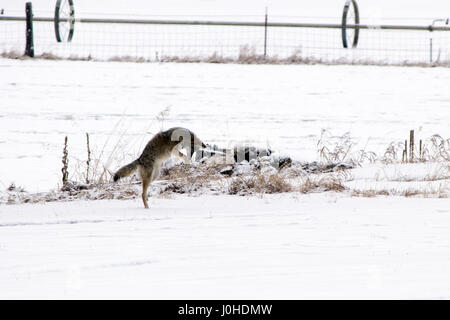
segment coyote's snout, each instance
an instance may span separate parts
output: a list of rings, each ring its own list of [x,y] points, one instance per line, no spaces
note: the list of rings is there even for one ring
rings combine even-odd
[[[191,155],[201,147],[205,148],[206,146],[194,133],[187,129],[179,127],[175,127],[157,134],[148,142],[140,157],[134,161],[124,166],[117,171],[113,178],[115,182],[121,178],[129,176],[137,170],[142,184],[142,198],[145,208],[148,208],[148,200],[147,189],[151,182],[158,178],[161,166],[163,162],[173,156],[181,157],[189,167]],[[187,156],[180,152],[180,149],[186,149]]]

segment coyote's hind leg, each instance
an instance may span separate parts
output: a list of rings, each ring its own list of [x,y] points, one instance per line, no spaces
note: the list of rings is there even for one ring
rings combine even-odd
[[[160,171],[160,166],[158,163],[154,164],[149,168],[140,167],[140,176],[142,183],[142,198],[145,208],[149,208],[148,203],[148,188],[151,183],[159,177]]]
[[[147,193],[149,185],[150,185],[151,181],[151,172],[148,172],[147,168],[141,167],[139,169],[139,175],[142,182],[142,198],[144,205],[145,208],[149,208],[148,203],[148,193]]]

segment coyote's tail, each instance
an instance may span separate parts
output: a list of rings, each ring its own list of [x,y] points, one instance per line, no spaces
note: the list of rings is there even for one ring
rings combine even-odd
[[[138,164],[138,160],[136,160],[122,167],[115,173],[113,178],[115,182],[122,178],[129,176],[135,172],[137,168]]]

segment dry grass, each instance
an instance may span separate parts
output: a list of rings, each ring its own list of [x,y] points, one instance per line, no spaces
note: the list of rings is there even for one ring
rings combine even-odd
[[[406,197],[414,197],[418,195],[425,194],[423,190],[416,189],[412,188],[409,188],[405,190],[400,192],[400,195]]]
[[[26,56],[23,52],[21,53],[17,51],[11,50],[13,51],[2,52],[0,55],[0,57],[10,59],[19,59],[21,60],[30,59],[30,57]]]
[[[20,186],[16,186],[15,183],[12,183],[8,186],[7,191],[13,192],[11,191],[22,193],[26,192],[25,188],[24,188]]]
[[[328,130],[322,129],[320,139],[318,140],[317,147],[320,159],[325,162],[330,163],[343,162],[349,160],[350,153],[354,147],[355,143],[351,137],[349,131],[341,136],[336,136],[332,135]]]
[[[256,195],[284,193],[291,192],[305,194],[327,192],[340,192],[350,196],[365,197],[388,196],[448,198],[450,194],[450,189],[445,181],[437,186],[432,184],[422,187],[412,187],[405,189],[384,189],[380,190],[368,189],[350,189],[343,184],[352,179],[349,171],[341,171],[329,173],[305,174],[296,177],[286,174],[288,169],[270,174],[263,174],[259,169],[247,174],[229,177],[219,173],[222,167],[213,163],[203,163],[194,168],[186,168],[183,164],[177,165],[170,169],[163,171],[162,179],[150,186],[150,195],[158,197],[169,197],[173,194],[186,194],[192,196],[206,194]],[[6,194],[0,194],[0,203],[14,204],[19,203],[31,203],[61,201],[113,199],[122,199],[126,200],[139,198],[141,193],[141,183],[135,178],[131,178],[131,182],[91,184],[76,183],[69,181],[62,189],[44,193],[31,194],[11,184]]]
[[[32,58],[26,55],[25,54],[24,52],[20,52],[15,50],[11,50],[9,51],[4,51],[0,53],[0,57],[4,58],[13,59],[25,60],[32,59],[54,60],[58,60],[81,61],[105,61],[103,60],[99,60],[93,59],[89,54],[87,57],[83,56],[72,55],[68,57],[64,57],[53,54],[54,53],[47,52],[41,53],[43,54],[36,55]],[[135,60],[133,60],[133,62],[138,62]]]
[[[382,189],[378,190],[370,189],[352,189],[350,193],[351,196],[360,197],[365,197],[388,196],[398,196],[412,198],[410,197],[423,198],[450,198],[450,191],[448,186],[442,184],[437,187],[428,187],[420,188],[411,187],[404,190],[390,189]]]
[[[64,59],[54,54],[50,53],[42,53],[41,55],[35,56],[35,58],[49,60],[62,60]]]
[[[228,165],[212,161],[200,164],[195,168],[185,168],[183,164],[177,165],[170,169],[163,169],[161,180],[171,181],[164,190],[164,192],[169,191],[177,193],[189,193],[201,190],[213,190],[221,193],[245,195],[243,194],[265,193],[269,194],[278,193],[289,192],[294,191],[286,176],[277,171],[273,174],[263,174],[257,165],[252,173],[230,177],[225,175],[220,174],[220,171]]]
[[[422,153],[419,157],[419,161],[431,161],[436,162],[445,161],[450,162],[450,138],[446,139],[439,135],[436,134],[426,140],[425,140]]]
[[[317,151],[321,161],[328,163],[345,163],[353,165],[361,165],[365,163],[375,163],[378,161],[384,164],[403,163],[403,151],[405,147],[404,141],[391,142],[382,156],[378,156],[375,152],[364,149],[359,150],[355,150],[356,143],[348,132],[341,135],[334,135],[329,131],[322,129],[320,137],[317,144]],[[417,145],[413,160],[407,159],[407,162],[450,162],[450,139],[446,139],[437,134],[423,140],[421,153]]]
[[[269,194],[290,192],[293,191],[292,185],[283,177],[277,173],[267,176],[260,173],[255,178],[255,188],[256,192],[261,193],[265,193]]]
[[[222,177],[217,175],[208,177],[203,175],[197,176],[192,176],[192,175],[184,178],[180,178],[175,180],[170,180],[159,190],[159,194],[166,194],[171,193],[186,194],[195,195],[200,193],[212,191],[221,191],[217,184],[218,180],[225,179]]]
[[[83,183],[87,181],[97,185],[111,182],[115,170],[137,158],[139,154],[127,154],[121,151],[126,150],[133,144],[130,137],[126,136],[131,123],[125,123],[125,117],[121,117],[115,124],[102,146],[98,149],[90,146],[89,141],[96,137],[91,135],[87,140],[86,151],[86,158],[79,158],[72,155],[70,159],[72,163],[71,170],[70,181],[77,183]],[[149,123],[149,126],[143,130],[148,133],[148,128],[159,123],[162,130],[165,120],[168,116],[170,112],[170,107],[165,107],[155,115],[154,121]],[[130,181],[130,178],[125,178],[124,181]]]
[[[433,166],[433,171],[418,178],[399,175],[397,171],[394,177],[387,178],[388,181],[399,181],[403,182],[428,181],[430,185],[399,190],[369,190],[350,189],[343,184],[351,179],[349,170],[354,166],[344,165],[341,161],[353,162],[358,161],[373,161],[372,153],[361,150],[355,154],[351,152],[354,144],[349,134],[334,136],[324,132],[318,145],[320,153],[326,162],[301,163],[297,161],[291,161],[288,165],[274,168],[271,161],[263,157],[247,165],[249,169],[241,170],[243,163],[235,166],[231,174],[221,174],[221,170],[229,165],[220,161],[214,161],[214,156],[201,163],[196,163],[186,168],[183,163],[162,170],[160,181],[152,185],[150,191],[153,196],[168,196],[175,194],[199,195],[204,193],[242,195],[296,192],[304,194],[320,192],[344,192],[352,196],[370,197],[381,196],[425,197],[447,198],[450,194],[447,182],[450,178],[450,164],[447,160],[449,153],[449,141],[435,135],[429,139],[421,161],[441,161],[437,167]],[[44,193],[30,194],[24,190],[11,185],[5,194],[0,194],[0,203],[28,203],[56,201],[69,201],[77,199],[93,200],[102,199],[133,199],[140,196],[141,188],[140,183],[134,176],[115,185],[110,182],[112,173],[108,168],[113,159],[123,158],[114,163],[124,164],[124,155],[118,151],[122,149],[121,139],[126,131],[121,131],[119,140],[110,148],[106,148],[109,138],[99,152],[92,151],[89,168],[85,159],[72,161],[71,177],[61,190]],[[393,143],[388,148],[382,160],[391,163],[398,161],[397,145]],[[166,117],[169,109],[165,109],[156,116],[155,120],[162,122]],[[439,187],[430,183],[443,180]],[[117,131],[118,123],[110,136]]]
[[[182,194],[194,194],[203,190],[214,191],[217,189],[214,185],[218,181],[224,178],[218,174],[210,174],[204,173],[197,175],[188,174],[182,173],[182,175],[175,178],[173,176],[174,174],[173,172],[170,174],[172,178],[165,177],[165,180],[169,182],[160,190],[160,194],[170,192]]]
[[[125,56],[115,56],[110,58],[106,61],[111,62],[131,62],[140,63],[149,62],[149,61],[141,57]]]
[[[330,175],[321,176],[311,175],[306,177],[302,182],[296,189],[298,192],[305,194],[315,192],[329,192],[327,191],[342,192],[348,189],[343,185],[344,176],[339,174],[332,174]]]
[[[240,47],[237,57],[228,57],[219,55],[216,51],[211,55],[207,57],[191,56],[164,56],[157,61],[164,62],[189,63],[218,63],[225,64],[229,63],[242,64],[279,64],[283,65],[288,64],[312,64],[327,63],[321,59],[307,57],[303,57],[299,50],[294,51],[289,57],[265,56],[262,54],[257,54],[255,48],[245,45]]]
[[[350,196],[362,197],[366,197],[370,198],[378,196],[389,196],[390,194],[388,190],[381,190],[367,189],[363,190],[357,189],[353,189],[350,194],[352,195]]]
[[[384,153],[380,160],[381,160],[382,163],[393,163],[397,162],[402,161],[403,152],[404,148],[404,143],[402,142],[391,142]]]
[[[450,165],[440,165],[435,168],[429,173],[423,176],[412,176],[396,172],[395,175],[390,177],[389,175],[385,173],[386,180],[394,182],[429,182],[445,180],[450,180]]]
[[[48,192],[33,193],[33,194],[25,192],[10,192],[6,200],[6,204],[35,203],[40,203],[60,201],[89,200],[120,199],[118,200],[130,200],[140,196],[141,190],[139,185],[100,184],[81,185],[69,182],[60,190],[55,190]],[[0,199],[1,204],[4,200]]]
[[[416,144],[413,160],[408,159],[408,162],[450,162],[450,139],[446,139],[439,135],[440,134],[436,134],[423,140],[422,151],[418,150],[418,146]],[[379,160],[383,163],[398,163],[403,161],[403,150],[405,149],[405,145],[404,140],[400,142],[391,142],[384,154]]]
[[[122,62],[144,63],[159,62],[190,63],[220,63],[224,64],[228,63],[247,64],[280,64],[284,65],[291,64],[305,64],[312,65],[316,64],[331,65],[363,65],[386,66],[423,67],[450,67],[450,61],[441,61],[433,63],[412,62],[406,61],[393,63],[389,62],[366,59],[347,59],[343,58],[335,59],[323,59],[305,56],[302,53],[299,49],[293,51],[291,55],[286,57],[270,56],[265,57],[261,54],[257,54],[255,48],[247,45],[239,47],[239,52],[237,56],[223,56],[215,52],[210,55],[205,57],[197,56],[164,56],[153,59],[147,57],[129,56],[115,56],[105,59],[100,59],[90,56],[82,56],[72,55],[68,57],[63,57],[47,52],[35,56],[34,59],[58,60],[83,61],[99,61]],[[33,59],[24,55],[24,53],[12,50],[0,53],[0,57],[12,59]]]
[[[278,174],[279,173],[267,176],[260,173],[255,175],[247,177],[240,177],[240,176],[233,178],[229,184],[228,189],[228,194],[233,195],[247,195],[256,193],[261,194],[270,194],[290,192],[293,191],[293,187],[285,178]]]
[[[224,168],[227,165],[213,162],[206,162],[201,164],[197,164],[195,167],[186,167],[183,162],[170,168],[162,168],[160,178],[158,179],[165,182],[163,187],[159,193],[164,194],[172,192],[182,194],[193,194],[205,190],[222,192],[223,188],[222,181],[226,179],[224,175],[220,174],[220,170]]]
[[[301,176],[300,184],[293,186],[289,178],[279,173],[268,175],[258,174],[248,177],[237,177],[231,180],[228,189],[228,194],[235,195],[245,195],[257,193],[264,194],[268,194],[292,192],[299,192],[304,194],[316,192],[342,192],[348,189],[342,184],[345,179],[345,174],[337,173],[322,175],[313,175],[315,174]]]

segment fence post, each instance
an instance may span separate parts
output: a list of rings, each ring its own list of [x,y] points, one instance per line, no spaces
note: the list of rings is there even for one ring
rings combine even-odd
[[[267,31],[268,23],[268,19],[267,6],[265,12],[265,17],[264,34],[264,58],[266,58],[267,52]]]
[[[30,57],[34,57],[34,52],[33,31],[33,22],[32,3],[27,1],[26,6],[26,46],[25,55],[29,56]]]
[[[433,40],[434,39],[430,38],[430,64],[434,63],[433,62]]]

